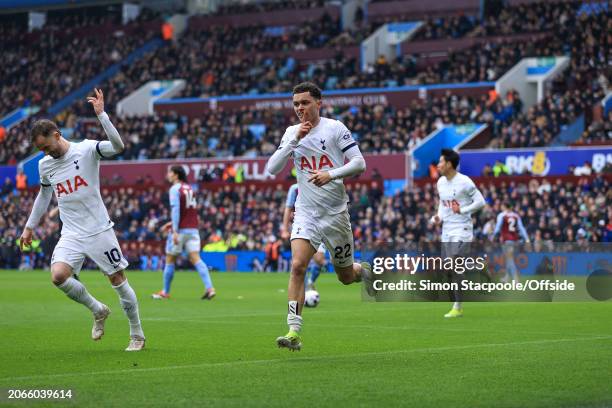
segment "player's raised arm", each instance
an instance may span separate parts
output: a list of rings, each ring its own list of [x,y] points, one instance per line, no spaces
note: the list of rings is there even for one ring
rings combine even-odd
[[[287,129],[276,152],[270,157],[266,165],[266,170],[270,173],[275,175],[279,173],[285,166],[294,149],[297,145],[300,139],[299,140],[298,132],[293,133],[290,129]]]
[[[41,218],[46,212],[52,197],[53,191],[50,185],[42,184],[34,203],[33,207],[23,232],[20,238],[20,248],[23,252],[23,246],[30,246],[32,241],[33,230],[39,223]]]
[[[95,93],[95,97],[87,97],[87,101],[92,105],[97,116],[110,142],[105,141],[99,142],[95,149],[102,158],[107,158],[123,152],[125,146],[119,133],[110,120],[109,116],[104,110],[104,96],[102,90],[94,89]]]

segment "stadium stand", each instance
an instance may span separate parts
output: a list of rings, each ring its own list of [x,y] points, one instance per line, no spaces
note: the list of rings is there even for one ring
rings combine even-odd
[[[610,200],[610,182],[600,174],[592,177],[578,177],[555,181],[509,178],[507,182],[495,183],[483,178],[477,182],[489,206],[475,217],[475,236],[483,243],[489,239],[502,202],[509,201],[522,217],[531,239],[536,243],[565,242],[612,242],[612,208],[604,204]],[[261,188],[254,185],[226,185],[215,190],[207,189],[203,183],[199,192],[200,229],[204,248],[210,242],[226,241],[228,249],[262,250],[270,234],[278,236],[286,192],[281,184]],[[376,183],[351,183],[347,189],[351,204],[350,209],[356,247],[371,246],[388,242],[422,242],[439,240],[440,232],[428,226],[428,220],[438,206],[434,182],[428,181],[413,189],[400,191],[390,196],[383,195],[382,187]],[[103,188],[102,193],[119,238],[127,248],[148,245],[158,251],[165,238],[158,228],[169,219],[167,189],[123,186]],[[2,213],[0,219],[0,233],[3,238],[0,250],[4,254],[3,259],[16,263],[21,263],[15,242],[27,217],[21,208],[30,208],[35,197],[35,190],[19,194],[11,192],[2,196]],[[56,216],[47,216],[36,232],[41,248],[38,262],[48,263],[50,254],[48,249],[58,237],[59,224]]]
[[[506,147],[542,146],[550,143],[561,129],[604,96],[607,90],[607,60],[610,53],[609,39],[603,34],[610,26],[608,13],[576,15],[577,2],[561,3],[558,10],[550,4],[519,5],[502,12],[513,17],[509,20],[513,30],[531,31],[535,26],[534,14],[540,16],[540,27],[553,30],[554,34],[533,43],[522,41],[488,42],[451,53],[448,58],[431,65],[423,65],[418,56],[406,55],[396,61],[380,60],[364,72],[358,71],[356,60],[338,50],[335,58],[319,62],[299,61],[283,56],[266,57],[259,52],[252,61],[241,57],[228,58],[215,39],[220,35],[235,39],[248,38],[242,41],[228,41],[236,50],[254,48],[285,47],[301,36],[303,43],[318,46],[320,38],[307,25],[286,43],[257,42],[265,37],[263,27],[248,36],[243,35],[245,28],[229,27],[195,31],[191,29],[175,43],[161,48],[129,66],[124,66],[119,74],[99,85],[105,89],[108,101],[117,101],[145,82],[152,79],[188,78],[188,85],[183,92],[183,96],[202,96],[222,94],[281,92],[291,88],[292,84],[308,78],[329,88],[347,88],[389,86],[414,83],[432,84],[444,82],[469,82],[497,79],[523,57],[571,54],[571,66],[560,80],[555,81],[555,90],[541,104],[522,114],[506,127],[495,129],[493,146]],[[14,163],[30,153],[23,138],[27,123],[8,131],[8,138],[16,143],[0,145],[0,163]],[[423,30],[436,31],[435,37],[453,35],[447,28],[465,24],[462,17],[450,17],[450,20],[432,20]],[[79,100],[62,118],[69,119],[78,116],[91,116],[90,107]],[[230,148],[222,145],[219,152],[236,155],[249,151],[265,152],[267,148],[258,148],[249,142],[246,147]],[[328,31],[323,31],[326,41],[337,36],[337,25],[325,13],[321,19],[330,22]],[[388,143],[404,146],[411,141],[404,137],[399,141],[389,140]],[[594,91],[588,97],[574,90],[589,87]],[[6,86],[5,97],[19,95],[24,92],[11,93]],[[155,150],[141,157],[160,157]],[[200,44],[205,44],[206,53],[199,52]],[[485,30],[483,35],[501,34]],[[65,80],[48,86],[61,86]],[[511,21],[523,21],[521,27]],[[581,30],[569,29],[576,24]],[[138,157],[132,151],[128,157]],[[202,154],[202,148],[197,148],[198,154]],[[226,123],[236,119],[227,118]]]
[[[112,14],[99,20],[97,15],[89,15],[77,12],[64,13],[60,15],[51,15],[48,24],[41,29],[28,34],[23,33],[24,29],[19,23],[9,24],[0,29],[3,40],[0,46],[0,51],[3,56],[3,63],[0,69],[0,117],[18,107],[35,105],[44,110],[82,84],[95,76],[109,66],[120,61],[129,53],[157,35],[158,27],[157,15],[153,13],[146,13],[137,20],[124,25],[118,23]],[[111,34],[112,42],[101,36]],[[53,76],[49,73],[53,68]]]

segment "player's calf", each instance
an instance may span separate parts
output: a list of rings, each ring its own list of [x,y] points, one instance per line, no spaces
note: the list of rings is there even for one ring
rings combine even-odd
[[[90,294],[82,283],[72,277],[72,269],[69,265],[62,262],[55,262],[51,268],[52,282],[63,292],[72,300],[85,306],[95,315],[101,313],[104,305],[101,303]]]
[[[352,265],[344,267],[335,266],[336,271],[337,275],[339,281],[345,285],[347,285],[358,282],[361,282],[362,278],[362,265],[357,263],[353,263]]]

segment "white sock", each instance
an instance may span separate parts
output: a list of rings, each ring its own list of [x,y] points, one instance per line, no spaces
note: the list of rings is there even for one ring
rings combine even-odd
[[[119,297],[122,308],[129,321],[130,327],[130,336],[139,336],[144,338],[144,334],[141,325],[138,308],[138,303],[136,295],[134,291],[129,284],[127,280],[126,280],[117,286],[113,286]]]
[[[87,307],[92,313],[96,314],[102,311],[103,306],[100,302],[90,295],[84,285],[80,282],[72,277],[69,277],[66,281],[59,285],[57,287],[61,290],[71,299]]]
[[[454,309],[458,310],[462,308],[462,306],[461,302],[454,302],[453,309]]]
[[[294,331],[299,333],[301,329],[302,325],[302,317],[298,313],[299,304],[298,301],[288,301],[288,308],[287,323],[289,326],[290,330]]]

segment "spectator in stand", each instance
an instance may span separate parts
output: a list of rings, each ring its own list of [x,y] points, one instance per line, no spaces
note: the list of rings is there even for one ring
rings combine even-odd
[[[15,187],[10,177],[6,177],[1,189],[0,190],[0,198],[3,198],[9,195],[13,191]]]
[[[493,171],[491,166],[488,162],[483,168],[481,175],[484,177],[489,177],[493,176]]]
[[[17,172],[16,179],[16,187],[19,192],[24,192],[27,188],[27,176],[24,174],[23,169],[19,168]]]
[[[598,242],[609,236],[612,208],[606,204],[612,199],[610,185],[606,178],[596,175],[590,182],[586,177],[568,182],[557,181],[551,185],[547,180],[532,179],[525,183],[509,181],[495,187],[486,180],[477,183],[489,205],[475,219],[475,237],[482,242],[488,240],[489,228],[485,228],[500,210],[501,203],[507,201],[513,203],[513,209],[519,213],[532,240],[545,243],[585,240],[589,242]],[[219,190],[200,189],[198,200],[201,226],[206,251],[226,251],[231,248],[262,250],[271,242],[270,235],[278,236],[286,190],[282,186],[261,188],[254,185],[235,184]],[[384,196],[378,185],[348,184],[347,191],[351,205],[350,209],[356,246],[373,246],[390,240],[398,243],[436,241],[440,233],[430,229],[427,222],[437,205],[434,181],[395,193],[391,196]],[[108,207],[113,209],[109,214],[115,225],[122,246],[138,265],[146,248],[139,249],[140,243],[147,241],[161,244],[166,241],[157,227],[169,219],[169,212],[165,205],[167,201],[165,188],[157,187],[137,190],[129,187],[121,187],[101,192]],[[0,209],[0,237],[4,238],[0,247],[0,267],[15,267],[14,242],[32,204],[36,192],[28,191],[18,196],[9,195]],[[48,265],[53,239],[50,235],[56,234],[61,226],[51,213],[42,224],[50,228],[37,228],[36,235],[41,239],[40,252],[33,261],[41,265]]]
[[[494,178],[495,177],[506,176],[511,174],[509,169],[508,166],[503,163],[499,160],[496,160],[492,170]]]

